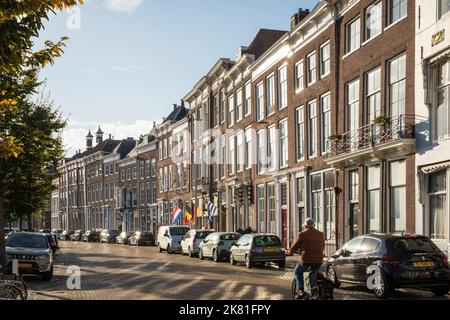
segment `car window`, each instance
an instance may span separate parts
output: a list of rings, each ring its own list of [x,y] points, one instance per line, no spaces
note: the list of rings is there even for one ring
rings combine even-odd
[[[280,239],[276,236],[257,236],[256,238],[255,236],[253,242],[255,246],[259,247],[270,246],[277,246],[281,245]]]
[[[207,237],[208,235],[212,233],[213,232],[207,231],[200,231],[196,233],[196,238],[199,239],[203,239]]]
[[[437,247],[430,239],[422,238],[398,238],[396,239],[391,239],[387,240],[387,244],[388,250],[394,254],[411,254],[422,253],[441,254],[441,251]]]
[[[243,245],[243,244],[248,242],[249,238],[248,240],[248,236],[243,236],[239,239],[238,243],[239,245]]]
[[[361,246],[362,240],[363,242],[364,237],[357,237],[348,242],[343,248],[343,249],[347,250],[352,254],[357,253],[359,250]]]
[[[241,236],[238,234],[224,234],[220,236],[220,239],[226,241],[234,241],[238,240]]]
[[[6,241],[6,246],[11,247],[20,247],[40,249],[47,249],[48,247],[48,241],[46,237],[38,235],[28,234],[12,234]]]
[[[185,235],[189,230],[188,228],[184,227],[173,227],[171,228],[170,229],[170,233],[172,236],[176,236]]]
[[[363,253],[367,253],[376,251],[379,247],[381,244],[379,240],[373,238],[367,237],[362,243],[361,247],[359,252]]]

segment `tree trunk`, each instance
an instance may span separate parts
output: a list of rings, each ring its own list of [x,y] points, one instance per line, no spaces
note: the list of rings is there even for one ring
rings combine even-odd
[[[4,192],[3,184],[1,181],[0,183],[0,274],[6,272],[5,259],[5,231],[4,233],[5,222],[4,217],[5,219],[4,204],[5,195]],[[0,162],[0,164],[0,176],[2,171],[1,164]]]
[[[33,231],[32,228],[32,223],[31,214],[28,213],[27,216],[27,226],[28,232],[32,232]]]

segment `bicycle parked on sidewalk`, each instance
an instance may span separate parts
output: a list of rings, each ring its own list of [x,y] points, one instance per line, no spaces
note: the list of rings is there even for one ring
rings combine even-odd
[[[26,284],[21,276],[11,275],[0,275],[0,300],[28,300],[28,288]]]

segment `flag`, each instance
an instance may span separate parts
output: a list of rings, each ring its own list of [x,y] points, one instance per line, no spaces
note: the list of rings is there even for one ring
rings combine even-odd
[[[173,219],[172,224],[176,224],[182,219],[183,215],[183,211],[177,207],[175,209],[174,207],[173,215]]]
[[[208,206],[208,223],[211,224],[212,224],[213,220],[213,216],[215,215],[217,211],[217,208],[211,201]]]
[[[186,210],[184,213],[184,224],[188,224],[188,223],[193,221],[193,216]]]

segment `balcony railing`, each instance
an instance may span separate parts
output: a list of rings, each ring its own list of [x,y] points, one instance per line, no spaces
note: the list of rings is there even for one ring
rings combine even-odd
[[[330,136],[328,153],[329,157],[337,156],[345,153],[349,153],[371,148],[373,148],[379,145],[403,139],[415,139],[415,120],[414,116],[402,115],[395,118],[387,118],[379,119],[374,123],[367,125],[341,135]]]

